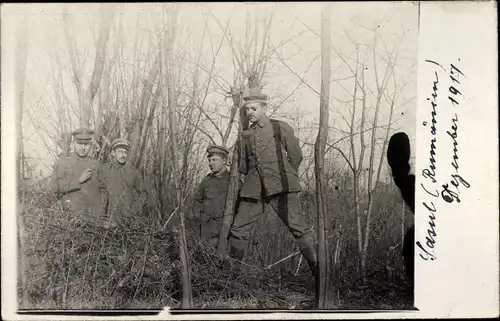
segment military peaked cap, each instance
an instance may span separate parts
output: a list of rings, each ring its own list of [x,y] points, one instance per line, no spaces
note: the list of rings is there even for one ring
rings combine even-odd
[[[79,128],[75,130],[70,134],[76,139],[74,140],[84,142],[88,142],[92,139],[92,135],[94,134],[94,131],[87,128]]]
[[[243,96],[243,100],[247,103],[252,102],[256,102],[267,103],[267,95],[261,93],[259,89],[260,88],[250,88]]]
[[[123,138],[118,138],[114,140],[111,145],[111,149],[113,150],[117,148],[123,148],[129,151],[130,149],[130,145],[129,141]]]
[[[229,150],[226,148],[222,146],[216,145],[211,145],[207,147],[207,152],[210,156],[210,154],[215,153],[227,155],[229,154]]]

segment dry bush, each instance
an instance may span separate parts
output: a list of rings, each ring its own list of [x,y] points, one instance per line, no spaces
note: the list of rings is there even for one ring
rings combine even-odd
[[[160,231],[149,217],[139,217],[122,223],[114,229],[104,229],[95,217],[79,215],[61,210],[51,194],[34,187],[26,188],[23,217],[25,225],[25,242],[26,274],[29,302],[21,302],[23,308],[157,308],[165,306],[179,307],[182,294],[176,218],[170,221],[165,231]],[[300,308],[312,299],[313,283],[308,266],[299,253],[277,264],[273,264],[298,250],[290,233],[269,206],[257,223],[240,274],[235,276],[213,249],[200,240],[198,223],[192,220],[186,222],[188,246],[191,263],[193,294],[196,308]],[[406,281],[404,277],[400,243],[401,206],[400,197],[394,189],[390,192],[386,185],[376,191],[373,216],[374,227],[371,237],[368,283],[363,286],[359,285],[356,221],[350,204],[342,200],[349,196],[332,187],[329,200],[330,212],[335,219],[328,233],[331,252],[331,279],[336,285],[338,299],[342,308],[359,308],[370,307],[399,308],[412,304],[405,301]],[[304,191],[301,195],[303,210],[311,227],[315,221],[315,199],[311,191]],[[388,275],[388,265],[393,271],[393,276]],[[407,215],[410,224],[412,216]]]

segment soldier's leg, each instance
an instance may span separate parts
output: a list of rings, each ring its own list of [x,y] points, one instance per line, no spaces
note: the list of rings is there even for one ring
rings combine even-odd
[[[314,243],[314,234],[308,227],[306,217],[302,214],[302,210],[299,198],[297,193],[281,193],[271,198],[269,201],[274,210],[286,225],[295,239],[304,258],[307,262],[310,268],[316,283],[318,282],[317,258]]]
[[[242,261],[244,256],[245,252],[248,245],[249,237],[256,223],[263,211],[263,204],[261,200],[245,199],[241,199],[239,204],[237,213],[232,224],[229,237],[229,247],[230,255],[232,258]]]
[[[203,223],[202,230],[202,239],[205,245],[214,246],[212,247],[217,247],[219,233],[220,227],[219,229],[219,224],[214,218],[210,217]]]

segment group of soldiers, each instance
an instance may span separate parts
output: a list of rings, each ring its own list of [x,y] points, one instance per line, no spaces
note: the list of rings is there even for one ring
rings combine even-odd
[[[267,96],[258,92],[250,92],[244,99],[243,108],[250,125],[240,133],[236,152],[240,153],[238,168],[244,179],[239,180],[237,205],[228,240],[230,256],[239,262],[243,260],[251,232],[266,206],[270,205],[286,226],[294,238],[310,268],[315,281],[317,297],[318,270],[314,236],[302,211],[299,195],[301,191],[298,174],[298,170],[303,158],[299,142],[290,125],[285,122],[269,118],[266,114]],[[61,198],[63,206],[77,212],[96,213],[103,219],[106,227],[116,225],[118,221],[136,215],[145,203],[148,195],[143,179],[139,171],[127,163],[131,143],[120,137],[111,143],[112,160],[103,165],[88,156],[93,132],[87,129],[80,129],[73,132],[74,142],[74,154],[62,156],[55,165],[53,177],[53,190]],[[211,172],[201,181],[194,198],[192,214],[200,222],[202,240],[211,246],[216,247],[218,242],[225,208],[230,176],[227,166],[229,151],[225,146],[210,145],[207,149],[207,156]],[[414,210],[414,176],[409,174],[409,141],[405,133],[399,133],[391,137],[387,155],[396,184],[401,190],[405,200]],[[405,263],[408,275],[413,279],[413,229],[405,238]]]
[[[79,128],[72,133],[74,141],[74,152],[69,155],[61,155],[55,164],[51,182],[51,189],[59,198],[64,209],[73,211],[80,214],[88,214],[103,220],[104,227],[116,226],[120,220],[126,219],[135,212],[131,209],[137,208],[136,204],[146,204],[147,192],[142,176],[139,171],[127,163],[130,143],[121,137],[113,141],[111,145],[111,151],[112,161],[102,165],[95,159],[89,157],[91,146],[93,131],[86,128]]]
[[[244,102],[243,108],[250,125],[241,132],[237,150],[240,154],[239,169],[244,178],[239,182],[239,195],[234,219],[229,236],[229,253],[232,258],[239,261],[243,260],[251,232],[268,203],[287,227],[293,236],[312,272],[313,276],[317,281],[317,260],[313,234],[301,209],[299,198],[300,187],[298,169],[303,157],[299,142],[290,125],[285,122],[269,118],[266,114],[267,96],[259,92],[251,91],[243,98]],[[96,213],[102,218],[107,226],[111,226],[137,212],[131,209],[137,208],[138,204],[143,204],[148,195],[142,176],[136,169],[127,163],[131,143],[120,137],[111,143],[112,160],[103,166],[89,156],[93,131],[86,129],[79,129],[72,133],[74,138],[74,153],[68,156],[62,156],[55,165],[53,177],[53,190],[61,199],[64,207],[77,212]],[[207,148],[207,156],[211,172],[201,182],[194,198],[193,207],[193,216],[201,221],[201,235],[203,240],[212,246],[216,247],[219,237],[229,184],[229,173],[227,167],[229,150],[223,146],[212,145]]]

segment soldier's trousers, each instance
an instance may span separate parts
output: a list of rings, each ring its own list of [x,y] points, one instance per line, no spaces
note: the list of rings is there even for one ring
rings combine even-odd
[[[285,224],[295,239],[298,245],[301,250],[312,248],[313,242],[313,233],[308,228],[306,217],[302,215],[302,210],[299,198],[298,193],[282,193],[263,198],[261,200],[241,198],[236,216],[230,232],[229,242],[232,255],[241,260],[243,257],[249,241],[249,237],[257,221],[264,212],[265,205],[270,204],[273,209]]]
[[[202,221],[201,232],[202,240],[207,244],[213,247],[216,247],[218,242],[221,226],[222,223],[221,218],[217,218],[209,217],[203,223]]]

